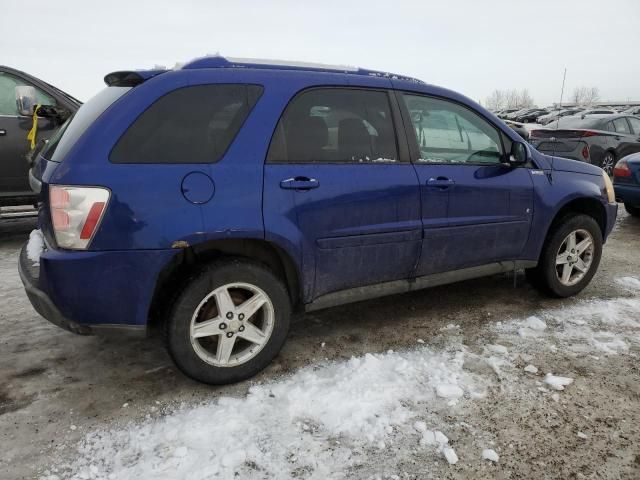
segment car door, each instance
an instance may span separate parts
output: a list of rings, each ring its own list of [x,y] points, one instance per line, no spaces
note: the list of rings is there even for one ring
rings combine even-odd
[[[508,138],[487,120],[464,105],[439,98],[402,92],[399,102],[407,119],[404,124],[412,125],[407,134],[420,184],[424,236],[421,258],[416,272],[417,276],[481,265],[502,260],[511,260],[519,257],[528,238],[533,210],[533,185],[528,168],[512,168],[501,163]]]
[[[614,120],[613,124],[616,131],[616,140],[619,142],[617,148],[617,159],[622,158],[630,154],[635,153],[640,151],[640,119],[631,116],[629,117],[622,117]]]
[[[31,85],[19,77],[0,71],[0,193],[4,194],[8,193],[17,194],[30,192],[28,177],[29,166],[25,157],[30,149],[30,143],[27,139],[27,135],[33,124],[32,116],[20,116],[16,107],[15,86]],[[38,118],[39,139],[48,137],[56,125],[50,119]],[[39,104],[55,105],[55,100],[50,96],[41,90],[36,88],[37,97]]]
[[[386,90],[329,87],[306,90],[295,96],[280,119],[272,140],[265,167],[264,208],[266,232],[274,230],[273,224],[279,223],[278,230],[292,229],[287,238],[299,238],[306,299],[345,289],[408,278],[414,270],[421,248],[420,194],[416,174],[408,159],[405,138],[404,154],[400,155],[396,127],[401,121],[397,109],[393,112],[389,94]]]

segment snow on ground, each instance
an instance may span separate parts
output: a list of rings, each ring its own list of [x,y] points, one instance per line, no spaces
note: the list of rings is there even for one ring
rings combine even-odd
[[[42,232],[38,228],[30,233],[29,238],[26,249],[27,258],[32,261],[34,266],[40,265],[39,264],[41,254],[44,249],[44,241]]]
[[[201,480],[219,478],[353,478],[363,465],[376,465],[381,452],[393,449],[392,455],[419,450],[432,454],[434,460],[448,463],[485,461],[496,462],[509,451],[501,451],[499,437],[488,445],[481,435],[476,437],[472,426],[464,425],[474,435],[473,452],[460,450],[448,437],[448,426],[468,406],[487,398],[489,392],[496,391],[500,402],[508,402],[514,388],[538,391],[556,401],[577,381],[588,383],[588,378],[573,379],[562,372],[540,370],[530,363],[537,353],[560,350],[577,355],[599,356],[627,354],[630,346],[640,346],[640,279],[629,277],[616,280],[626,295],[608,300],[567,300],[564,308],[539,312],[535,317],[494,322],[486,327],[494,343],[486,345],[463,345],[458,328],[444,329],[439,342],[420,344],[415,350],[367,355],[344,362],[327,362],[310,366],[278,381],[252,386],[245,398],[223,397],[206,404],[189,405],[158,415],[149,415],[141,422],[87,433],[74,458],[54,465],[40,477],[47,480],[68,479],[180,479]],[[479,364],[487,365],[488,369],[469,368]]]

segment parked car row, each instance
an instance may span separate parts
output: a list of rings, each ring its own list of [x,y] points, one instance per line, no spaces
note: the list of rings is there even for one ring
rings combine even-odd
[[[610,114],[623,113],[629,115],[640,115],[640,107],[621,108],[611,107],[595,107],[591,108],[581,107],[570,107],[566,108],[554,107],[541,108],[535,107],[530,108],[516,109],[505,109],[494,112],[500,119],[513,121],[521,123],[538,123],[544,125],[563,117],[577,115],[583,116],[597,114]]]
[[[618,160],[633,153],[640,152],[640,118],[624,114],[593,114],[587,115],[565,117],[550,123],[543,129],[534,129],[529,132],[529,142],[537,149],[546,154],[587,162],[599,166],[611,176]]]

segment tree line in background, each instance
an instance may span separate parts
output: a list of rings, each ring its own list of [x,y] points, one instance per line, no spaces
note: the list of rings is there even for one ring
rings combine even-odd
[[[533,99],[529,93],[528,89],[523,89],[519,90],[515,89],[505,90],[496,89],[486,100],[485,105],[488,109],[493,110],[521,108],[533,107],[535,104]],[[599,100],[600,96],[598,87],[588,87],[582,86],[574,89],[573,94],[566,101],[580,105],[590,105]]]

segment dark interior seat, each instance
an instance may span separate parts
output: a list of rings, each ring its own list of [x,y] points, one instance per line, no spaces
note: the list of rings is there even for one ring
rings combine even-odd
[[[307,162],[321,160],[325,157],[323,147],[325,147],[328,141],[328,129],[326,123],[321,117],[315,117],[305,116],[292,122],[288,130],[286,142],[287,142],[287,150],[289,159],[296,161]]]
[[[362,120],[358,118],[350,118],[341,120],[338,125],[338,149],[341,159],[346,160],[354,159],[355,160],[362,160],[371,159],[372,155],[371,137]]]

